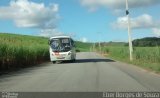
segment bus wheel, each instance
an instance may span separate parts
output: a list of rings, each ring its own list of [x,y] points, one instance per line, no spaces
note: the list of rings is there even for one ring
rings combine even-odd
[[[51,62],[54,64],[57,62],[53,61]]]
[[[56,64],[59,64],[63,61],[56,61]]]
[[[72,61],[71,59],[71,62],[75,62],[76,60],[77,59],[73,59]]]

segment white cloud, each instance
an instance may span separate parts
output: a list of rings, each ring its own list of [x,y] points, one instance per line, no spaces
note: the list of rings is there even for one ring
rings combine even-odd
[[[27,27],[34,28],[47,29],[45,28],[51,29],[52,27],[52,29],[56,27],[56,23],[58,19],[58,4],[49,4],[51,5],[47,7],[42,3],[36,3],[31,1],[25,0],[12,0],[9,5],[10,6],[1,6],[0,9],[0,13],[4,13],[2,14],[0,14],[0,19],[6,19],[13,20],[15,23],[17,27]]]
[[[60,32],[56,29],[42,29],[39,35],[40,36],[50,37],[57,36],[64,35],[64,33]]]
[[[134,29],[149,28],[158,27],[156,26],[160,25],[160,23],[157,22],[153,20],[152,16],[151,16],[147,14],[144,14],[135,18],[131,18],[130,22],[131,20],[131,27]],[[126,16],[124,17],[119,17],[116,22],[115,22],[111,25],[115,28],[122,29],[126,29],[127,27],[127,17]]]
[[[84,37],[80,39],[80,41],[85,42],[89,41],[88,40],[88,39]]]
[[[160,29],[158,28],[153,28],[152,31],[154,35],[155,33],[155,36],[160,37]]]
[[[113,9],[121,9],[125,8],[125,0],[80,0],[81,4],[84,6],[89,8],[90,9],[96,9],[100,7],[107,7]],[[129,2],[129,4],[130,8],[143,7],[149,6],[157,4],[160,4],[160,0],[128,0]]]

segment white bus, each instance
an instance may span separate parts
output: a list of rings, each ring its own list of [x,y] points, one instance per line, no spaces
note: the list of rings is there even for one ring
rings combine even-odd
[[[50,55],[50,59],[53,63],[61,61],[75,61],[76,57],[76,53],[75,46],[74,42],[72,38],[68,36],[57,36],[55,37],[51,37],[49,40],[49,46],[50,44],[49,49]]]

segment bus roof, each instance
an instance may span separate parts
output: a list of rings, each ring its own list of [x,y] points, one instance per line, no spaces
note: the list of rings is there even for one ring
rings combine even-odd
[[[69,36],[53,36],[55,37],[50,37],[50,39],[59,38],[72,38]]]

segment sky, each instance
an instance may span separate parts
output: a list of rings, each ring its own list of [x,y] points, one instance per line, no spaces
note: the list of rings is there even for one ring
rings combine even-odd
[[[27,35],[42,36],[49,37],[59,35],[67,35],[71,36],[76,40],[87,42],[99,42],[97,41],[106,42],[110,41],[123,42],[127,42],[128,40],[127,22],[127,18],[125,14],[125,0],[68,0],[0,0],[0,33],[13,33]],[[129,6],[130,18],[131,24],[132,40],[145,37],[160,37],[160,15],[159,11],[160,7],[160,0],[128,0]]]

